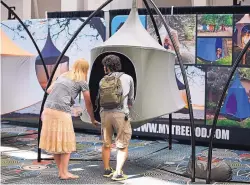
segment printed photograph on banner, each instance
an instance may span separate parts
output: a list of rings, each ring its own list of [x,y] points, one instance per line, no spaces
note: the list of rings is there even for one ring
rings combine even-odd
[[[204,14],[202,15],[197,15],[197,36],[202,37],[213,37],[217,36],[222,37],[232,37],[233,31],[233,15],[231,14]]]
[[[195,53],[196,31],[196,16],[194,15],[175,15],[173,16],[164,16],[165,19],[170,29],[171,34],[175,42],[177,47],[179,48],[181,56],[182,56],[183,63],[188,64],[195,64]],[[159,32],[161,39],[162,44],[164,44],[165,49],[172,51],[175,51],[174,48],[173,44],[164,26],[160,20],[158,16],[154,16],[156,21],[157,26],[159,30]],[[156,33],[152,22],[150,16],[147,16],[147,29],[150,34],[158,41]],[[175,61],[177,65],[179,63],[176,57]]]
[[[238,14],[234,15],[234,24],[233,43],[233,61],[235,61],[243,49],[250,39],[250,15],[248,14]],[[240,64],[242,66],[249,66],[250,64],[250,49],[249,47],[246,53],[243,57]]]
[[[3,120],[17,121],[21,120],[27,122],[37,123],[39,112],[40,114],[41,103],[47,83],[47,79],[41,58],[39,56],[31,40],[26,32],[19,22],[15,20],[10,21],[5,21],[1,22],[1,35],[3,44],[3,48],[1,52],[3,72],[7,74],[2,76],[2,109],[1,111]],[[82,24],[87,19],[83,17],[81,18],[73,18],[75,19],[62,18],[34,20],[27,20],[24,22],[27,26],[39,48],[42,54],[49,76],[51,75],[54,67],[58,58],[61,54],[66,45],[72,37],[75,32]],[[74,62],[78,59],[82,58],[90,62],[90,52],[93,47],[97,46],[105,41],[105,21],[101,18],[93,18],[82,30],[72,43],[63,57],[54,76],[53,81],[61,74],[66,72],[71,69]],[[79,115],[85,107],[82,95],[80,101],[78,96],[75,105],[72,109],[72,116],[77,118],[80,122]]]
[[[116,16],[112,19],[111,24],[111,35],[112,35],[120,29],[126,21],[128,17],[128,15],[120,15]],[[144,15],[140,15],[139,17],[143,26],[146,28],[146,16]]]
[[[230,83],[229,87],[222,106],[220,110],[220,114],[217,122],[217,126],[230,126],[235,127],[250,128],[250,68],[238,68]],[[207,99],[206,106],[206,124],[211,125],[214,117],[215,111],[221,96],[222,91],[229,76],[230,68],[220,67],[212,67],[208,69],[207,76],[207,93],[206,101]]]
[[[197,38],[197,64],[206,65],[232,65],[232,39],[230,38],[213,37],[209,38],[204,38],[201,37]]]
[[[191,96],[194,114],[194,119],[196,119],[196,123],[199,124],[204,124],[205,112],[205,72],[203,68],[199,68],[194,66],[185,66],[189,85],[190,89]],[[179,65],[176,65],[175,68],[176,77],[176,81],[178,86],[180,96],[183,100],[185,103],[185,107],[181,110],[175,113],[173,113],[173,119],[176,119],[189,120],[189,113],[187,99],[184,82],[182,77],[181,70]],[[168,118],[168,115],[164,116],[162,117],[164,118]]]

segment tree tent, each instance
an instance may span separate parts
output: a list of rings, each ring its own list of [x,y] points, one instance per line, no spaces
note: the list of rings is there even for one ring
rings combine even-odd
[[[1,115],[13,112],[19,110],[23,109],[37,103],[42,100],[43,94],[44,93],[37,80],[35,70],[35,56],[31,53],[28,52],[21,48],[17,45],[0,29],[1,35],[1,53],[0,51],[1,57]]]
[[[53,43],[51,37],[49,29],[46,42],[44,47],[41,52],[41,53],[43,57],[50,77],[56,62],[57,58],[61,55],[61,52],[57,49]],[[38,80],[43,89],[45,89],[47,84],[47,79],[43,64],[41,59],[39,55],[38,55],[36,59],[36,72]],[[53,78],[54,81],[60,74],[61,74],[68,71],[69,69],[69,57],[64,55],[61,61]]]
[[[222,38],[198,38],[197,41],[197,57],[201,59],[206,62],[214,62],[218,59],[216,55],[216,50],[219,48],[223,49],[222,50],[222,58],[224,55],[223,42]]]
[[[241,20],[236,23],[237,35],[237,45],[240,46],[241,46],[242,42],[241,44],[242,32],[242,31],[245,26],[250,25],[250,16],[249,14],[245,14],[242,18]]]
[[[136,0],[133,1],[133,6],[128,17],[122,27],[105,42],[91,50],[91,72],[89,82],[91,97],[91,99],[95,109],[96,108],[95,103],[99,82],[102,77],[98,77],[99,73],[96,73],[98,67],[103,70],[103,66],[101,65],[101,59],[108,53],[118,53],[125,56],[130,60],[122,64],[122,68],[127,68],[124,66],[129,65],[135,67],[129,71],[123,71],[129,75],[131,70],[136,72],[134,81],[136,81],[136,95],[134,104],[130,112],[132,128],[137,128],[146,123],[164,115],[172,113],[182,109],[185,105],[179,94],[175,76],[175,54],[172,52],[167,50],[162,46],[150,35],[142,24],[140,20],[136,5]],[[88,114],[81,114],[81,120],[86,124],[91,123]],[[96,113],[95,117],[99,121],[98,115]]]
[[[249,117],[250,117],[250,106],[247,95],[245,89],[242,85],[240,81],[240,79],[238,73],[236,73],[233,82],[228,91],[228,95],[227,95],[223,106],[221,109],[221,114],[229,119],[240,121],[241,121]]]

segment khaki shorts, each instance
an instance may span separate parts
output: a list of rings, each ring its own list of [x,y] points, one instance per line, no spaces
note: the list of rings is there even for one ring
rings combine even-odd
[[[125,121],[124,119],[125,115],[124,113],[116,112],[109,112],[105,111],[107,112],[103,112],[99,115],[101,116],[102,128],[102,135],[103,143],[105,147],[111,147],[112,141],[112,137],[114,133],[115,130],[117,134],[115,141],[117,149],[118,148],[124,148],[128,147],[129,143],[130,140],[132,135],[132,131],[130,121]]]

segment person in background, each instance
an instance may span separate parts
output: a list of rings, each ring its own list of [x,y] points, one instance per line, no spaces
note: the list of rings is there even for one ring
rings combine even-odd
[[[217,48],[216,53],[216,58],[218,59],[222,58],[222,49],[221,48]]]
[[[174,48],[169,38],[166,36],[164,40],[164,48],[168,50],[174,50]]]
[[[250,34],[248,30],[242,38],[242,50],[244,48],[250,39]],[[245,65],[246,63],[246,61],[247,53],[243,55],[242,64]]]
[[[130,140],[131,140],[132,132],[129,115],[130,109],[132,107],[134,100],[134,83],[133,78],[129,75],[119,72],[121,69],[121,62],[119,57],[115,55],[107,55],[102,61],[104,68],[105,75],[100,82],[100,86],[99,90],[100,96],[100,113],[102,128],[103,145],[102,150],[102,157],[104,164],[104,177],[111,177],[112,175],[112,180],[118,181],[121,180],[125,180],[127,177],[122,170],[124,164],[128,156],[128,148]],[[117,155],[117,162],[115,172],[110,166],[110,156],[112,141],[112,137],[115,129],[117,135],[115,139],[115,143],[118,150]],[[119,92],[114,92],[116,90]]]
[[[74,104],[74,101],[78,95],[78,94],[82,92],[84,98],[87,111],[91,119],[92,124],[95,126],[99,123],[95,119],[92,105],[90,97],[89,88],[87,82],[87,74],[89,69],[89,65],[87,61],[83,59],[78,59],[74,64],[72,70],[69,71],[59,76],[55,82],[47,89],[48,97],[45,103],[44,110],[42,114],[42,121],[43,121],[40,140],[39,147],[40,148],[48,152],[53,154],[56,163],[59,171],[59,177],[61,180],[72,179],[76,179],[80,177],[69,173],[68,168],[69,159],[72,152],[76,151],[76,142],[74,130],[72,121],[71,112],[71,108]]]

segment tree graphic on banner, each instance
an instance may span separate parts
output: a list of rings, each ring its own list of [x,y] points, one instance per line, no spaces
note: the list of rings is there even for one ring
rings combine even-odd
[[[41,28],[47,26],[51,30],[52,30],[59,27],[55,33],[51,34],[51,38],[56,41],[63,32],[65,32],[67,36],[72,37],[74,33],[74,32],[70,31],[70,24],[74,21],[78,20],[82,22],[82,23],[86,20],[83,18],[57,18],[55,19],[44,19],[39,21],[39,27]],[[98,31],[97,32],[96,34],[89,34],[87,35],[85,34],[81,36],[88,37],[93,37],[91,38],[98,40],[96,39],[100,36],[104,42],[105,38],[105,27],[104,23],[101,19],[96,17],[91,20],[88,25],[92,28]],[[14,32],[13,40],[19,39],[23,39],[25,40],[29,39],[26,34],[23,27],[20,23],[16,24],[8,25],[3,22],[1,22],[1,26],[7,27],[10,31]],[[46,36],[41,38],[41,35],[37,34],[36,33],[36,29],[32,30],[31,27],[38,23],[30,20],[25,20],[24,22],[25,26],[29,29],[36,42],[40,40],[44,40],[48,37]],[[49,24],[51,20],[55,20],[53,24]],[[77,42],[77,37],[74,43],[75,45]]]

